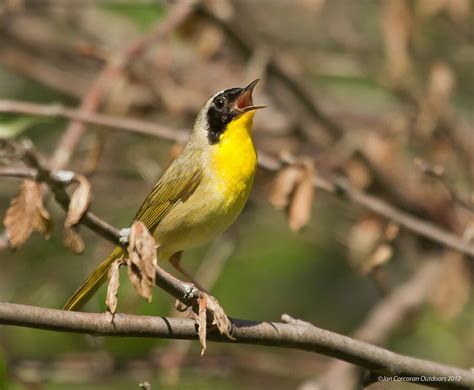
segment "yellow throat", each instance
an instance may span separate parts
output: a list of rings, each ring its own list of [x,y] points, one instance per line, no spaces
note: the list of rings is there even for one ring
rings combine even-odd
[[[221,136],[219,141],[214,147],[211,158],[212,170],[216,176],[219,189],[227,197],[229,202],[235,201],[238,198],[245,202],[251,189],[257,164],[257,155],[253,143],[251,135],[251,130],[253,121],[254,111],[250,111],[241,115],[229,123],[226,129]]]

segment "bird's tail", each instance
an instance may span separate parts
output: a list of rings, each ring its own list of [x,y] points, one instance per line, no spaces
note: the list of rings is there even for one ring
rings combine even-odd
[[[62,310],[75,311],[80,309],[94,294],[106,280],[108,276],[108,272],[115,260],[119,258],[123,253],[123,249],[117,246],[112,252],[89,276],[84,282],[69,299],[64,306]]]

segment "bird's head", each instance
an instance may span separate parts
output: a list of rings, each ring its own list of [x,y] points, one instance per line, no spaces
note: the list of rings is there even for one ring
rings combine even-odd
[[[233,88],[224,90],[217,93],[208,99],[202,108],[196,120],[193,132],[193,135],[202,139],[205,137],[209,145],[218,144],[223,134],[237,121],[242,122],[242,126],[248,126],[250,130],[252,120],[255,110],[266,107],[261,105],[253,105],[252,94],[254,88],[259,81],[258,79],[243,88]]]

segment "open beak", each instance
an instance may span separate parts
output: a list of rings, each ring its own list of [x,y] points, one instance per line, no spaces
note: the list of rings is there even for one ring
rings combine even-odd
[[[259,81],[259,79],[254,80],[256,81],[251,82],[248,86],[244,88],[240,96],[236,99],[235,106],[235,110],[240,114],[250,111],[259,109],[267,107],[264,105],[253,105],[252,97],[252,93],[254,88]]]

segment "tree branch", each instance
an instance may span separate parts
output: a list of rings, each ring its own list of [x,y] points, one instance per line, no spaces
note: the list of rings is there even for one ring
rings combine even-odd
[[[284,316],[284,320],[290,324],[236,320],[232,320],[234,327],[232,336],[240,343],[295,348],[319,353],[340,359],[367,369],[374,375],[380,375],[406,377],[459,377],[459,381],[447,383],[452,388],[466,389],[474,384],[474,380],[468,371],[450,367],[397,354],[381,348],[341,335],[317,328],[306,322],[292,319],[288,316]],[[68,312],[50,309],[4,303],[0,303],[0,324],[23,326],[50,330],[92,334],[97,335],[152,337],[183,339],[198,339],[194,320],[179,318],[131,316],[122,314],[115,315],[112,323],[102,314]],[[17,171],[21,177],[35,179],[46,183],[51,189],[57,200],[63,208],[68,209],[70,200],[64,188],[65,183],[59,179],[57,175],[47,170],[38,156],[30,149],[24,149],[23,160],[33,168],[27,168],[22,172]],[[160,268],[156,267],[156,284],[186,305],[193,306],[200,292],[190,284],[184,283]],[[103,237],[117,245],[121,245],[119,230],[108,224],[90,212],[85,212],[81,222]],[[210,333],[209,340],[224,342],[230,342],[217,333]],[[421,384],[434,387],[438,386],[439,382],[434,381]]]
[[[314,176],[314,184],[316,188],[349,200],[373,212],[391,220],[410,231],[425,238],[468,255],[474,258],[474,246],[464,241],[456,235],[420,218],[414,216],[372,195],[366,193],[355,188],[344,179],[335,176],[327,180],[319,176]],[[179,142],[184,142],[190,134],[184,130],[178,130],[144,121],[103,114],[86,113],[59,105],[46,105],[8,100],[0,100],[0,112],[9,112],[50,117],[61,117],[78,120],[87,123],[125,130],[158,137],[168,140]],[[260,166],[270,171],[276,171],[282,168],[285,163],[292,163],[292,160],[282,161],[259,150],[258,153]]]
[[[119,57],[110,62],[102,69],[89,90],[82,100],[80,107],[81,114],[87,114],[95,112],[99,107],[103,99],[103,96],[111,82],[118,75],[155,40],[164,36],[181,24],[190,14],[194,7],[194,1],[187,1],[183,2],[179,2],[171,8],[164,20],[159,22],[149,33],[141,37],[124,50]],[[79,120],[73,120],[69,125],[62,137],[54,154],[51,161],[51,167],[54,169],[60,169],[67,165],[72,156],[74,150],[81,139],[85,131],[84,122]]]
[[[468,389],[474,387],[474,379],[469,371],[455,368],[398,354],[342,335],[321,329],[303,321],[293,321],[289,324],[274,322],[262,322],[232,319],[233,327],[232,335],[237,340],[233,341],[221,336],[218,332],[208,333],[208,340],[227,343],[250,344],[291,348],[313,352],[343,360],[367,369],[375,375],[406,377],[419,377],[420,381],[415,383],[437,388],[441,384],[447,388],[458,389]],[[89,334],[97,336],[147,337],[171,339],[198,340],[195,321],[191,319],[141,316],[122,314],[115,314],[112,324],[107,318],[105,314],[73,312],[16,304],[0,303],[0,324],[26,327],[54,331]],[[457,378],[451,382],[438,382],[444,378]],[[421,377],[439,378],[431,381],[421,381]]]
[[[383,345],[391,333],[401,325],[405,320],[425,303],[441,269],[441,263],[437,260],[426,260],[409,280],[399,286],[373,307],[363,322],[351,336],[371,344]],[[305,382],[298,388],[306,390],[328,390],[334,388],[356,388],[361,373],[357,368],[342,361],[334,361],[327,368],[324,373],[316,378]]]

